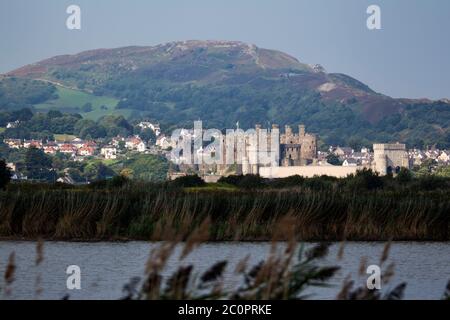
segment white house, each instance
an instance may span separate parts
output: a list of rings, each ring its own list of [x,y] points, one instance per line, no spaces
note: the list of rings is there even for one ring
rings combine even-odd
[[[13,163],[8,163],[6,164],[7,168],[8,168],[12,171],[14,171],[12,172],[16,171],[16,165]]]
[[[107,146],[102,148],[100,153],[104,156],[105,159],[116,159],[117,157],[117,151],[116,147],[111,146]]]
[[[138,124],[139,127],[143,129],[151,129],[155,134],[157,138],[160,134],[161,133],[160,126],[159,124],[154,124],[150,122],[146,121],[143,121]]]
[[[78,154],[81,156],[93,156],[95,152],[95,148],[91,147],[83,147],[79,149],[78,150]]]
[[[68,144],[64,144],[59,147],[59,151],[62,153],[67,154],[71,154],[69,155],[75,156],[77,152],[77,147],[71,144],[67,143]]]
[[[345,159],[342,165],[342,166],[347,167],[354,167],[358,166],[358,161],[356,159],[352,158],[349,158]]]
[[[33,147],[38,149],[42,149],[43,145],[43,144],[42,140],[24,140],[23,147],[28,149],[29,148]]]
[[[71,144],[77,147],[77,149],[81,148],[83,147],[85,143],[82,139],[78,138],[76,138],[71,141]]]
[[[111,143],[113,146],[118,147],[121,142],[125,142],[125,138],[118,136],[113,138],[112,137]]]
[[[145,143],[142,140],[137,146],[136,144],[136,149],[138,152],[142,152],[146,151],[147,147]]]
[[[159,146],[161,149],[166,150],[173,146],[171,139],[165,136],[159,136],[156,142],[156,146]]]
[[[22,146],[22,140],[20,139],[5,139],[4,142],[6,144],[10,147],[8,148],[20,149]]]
[[[56,146],[52,146],[46,145],[45,147],[44,145],[44,149],[43,147],[45,153],[48,154],[56,154],[58,150],[58,147]]]
[[[140,152],[144,152],[146,149],[146,145],[139,136],[136,136],[126,139],[125,143],[125,147],[130,150],[136,150]]]
[[[334,150],[334,154],[341,158],[347,158],[351,157],[354,151],[352,148],[346,147],[337,147],[335,151]]]
[[[361,153],[364,154],[369,154],[370,152],[369,148],[365,147],[361,148]]]
[[[437,159],[438,155],[439,157],[439,152],[437,150],[433,149],[431,150],[427,150],[425,153],[426,157],[432,159]]]
[[[17,128],[20,123],[20,122],[21,121],[17,120],[13,122],[8,122],[6,128]]]
[[[450,162],[450,152],[445,150],[443,151],[442,151],[438,158],[438,161],[446,163]]]

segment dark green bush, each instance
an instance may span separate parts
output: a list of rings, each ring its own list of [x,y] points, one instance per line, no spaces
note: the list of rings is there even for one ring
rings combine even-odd
[[[205,185],[206,184],[204,180],[202,179],[197,175],[188,175],[186,176],[180,177],[172,181],[170,184],[175,187],[185,188],[192,187],[201,187]]]
[[[11,178],[11,172],[7,166],[4,160],[0,160],[0,189],[4,189],[6,185],[10,182]]]

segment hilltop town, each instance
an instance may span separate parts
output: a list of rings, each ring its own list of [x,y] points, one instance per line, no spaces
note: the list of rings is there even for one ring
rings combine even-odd
[[[13,173],[13,180],[51,181],[72,184],[85,184],[100,179],[108,179],[116,175],[139,179],[174,179],[181,176],[197,174],[208,182],[216,182],[220,177],[235,174],[257,174],[267,178],[276,178],[297,175],[308,177],[325,175],[329,176],[344,177],[364,168],[369,168],[383,175],[397,173],[401,167],[411,169],[419,174],[437,174],[448,175],[450,164],[450,151],[431,148],[425,150],[413,149],[407,150],[405,145],[400,143],[388,144],[377,144],[356,149],[349,146],[319,146],[320,135],[307,132],[304,125],[299,125],[297,133],[289,125],[285,127],[279,138],[279,152],[277,164],[270,166],[251,166],[245,158],[231,165],[203,165],[187,164],[180,156],[176,156],[174,152],[179,146],[177,141],[163,131],[158,123],[149,121],[141,121],[134,124],[135,129],[133,134],[101,138],[94,138],[85,135],[84,138],[75,135],[57,134],[47,139],[23,139],[19,136],[3,138],[2,158],[6,159],[8,166]],[[182,140],[192,140],[194,133],[192,129],[182,129],[179,134]],[[201,150],[201,155],[217,153],[215,147],[210,145]],[[7,122],[6,128],[10,131],[20,126],[20,120]],[[279,130],[278,125],[273,125],[271,130]],[[255,130],[262,130],[261,126],[256,125]],[[32,156],[36,163],[29,163]],[[43,159],[40,164],[36,159]]]
[[[369,169],[382,175],[396,175],[402,168],[415,170],[421,173],[431,173],[441,170],[449,165],[450,154],[448,150],[439,150],[434,148],[424,151],[416,149],[407,150],[406,145],[399,143],[378,143],[370,147],[363,147],[358,150],[350,147],[332,146],[319,150],[318,145],[319,140],[318,136],[307,132],[304,125],[299,125],[297,134],[288,124],[284,127],[284,132],[279,134],[279,126],[274,124],[271,129],[264,130],[259,124],[255,126],[256,143],[251,143],[248,137],[242,151],[237,148],[236,141],[230,142],[229,137],[223,137],[220,146],[212,144],[197,151],[197,155],[206,156],[212,158],[221,151],[223,159],[231,157],[232,163],[224,163],[202,164],[193,166],[184,155],[177,157],[172,155],[172,161],[178,164],[182,172],[170,172],[168,176],[172,179],[197,170],[202,178],[209,182],[217,182],[222,176],[233,175],[259,175],[265,178],[283,178],[296,175],[305,177],[324,176],[343,178],[360,170]],[[268,154],[274,161],[263,164],[257,161],[258,156],[268,152],[265,147],[276,144]],[[195,131],[185,130],[180,133],[179,141],[194,141]],[[279,140],[274,143],[268,135],[267,141],[263,143],[258,135],[260,131],[264,131],[268,134],[276,132]],[[257,160],[252,163],[251,157]],[[228,149],[229,143],[234,144]],[[172,148],[178,148],[175,143]]]

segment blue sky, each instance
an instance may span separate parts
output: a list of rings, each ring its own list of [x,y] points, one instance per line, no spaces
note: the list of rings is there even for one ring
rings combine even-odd
[[[396,97],[426,97],[438,99],[450,96],[450,1],[445,0],[215,0],[36,0],[0,0],[0,73],[9,71],[20,66],[59,54],[75,53],[89,49],[119,47],[129,45],[154,45],[170,41],[196,39],[238,40],[255,44],[261,47],[279,50],[291,54],[304,63],[321,63],[328,72],[342,72],[361,80],[377,91]],[[71,4],[80,5],[82,12],[82,31],[71,31],[66,28],[66,9]],[[369,31],[366,27],[366,8],[372,4],[380,5],[382,12],[382,30]]]

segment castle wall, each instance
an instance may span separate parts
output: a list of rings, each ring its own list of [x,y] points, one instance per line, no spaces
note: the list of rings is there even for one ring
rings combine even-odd
[[[340,178],[344,178],[351,174],[356,174],[357,170],[363,169],[360,167],[353,167],[333,166],[302,166],[280,167],[268,167],[260,168],[259,171],[260,176],[267,178],[284,178],[296,175],[302,176],[306,178],[311,178],[315,176],[321,176],[325,175]]]

